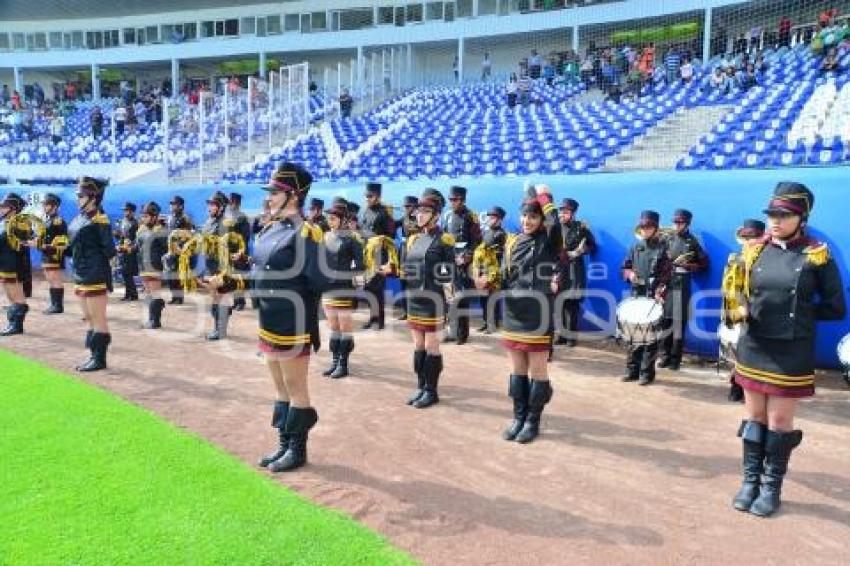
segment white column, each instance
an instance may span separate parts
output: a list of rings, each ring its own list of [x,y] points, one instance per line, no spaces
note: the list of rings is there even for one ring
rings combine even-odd
[[[382,99],[387,96],[386,87],[386,49],[382,49],[381,54],[381,60],[380,81],[382,92]]]
[[[712,6],[705,8],[703,38],[703,53],[701,58],[703,65],[710,59],[712,55],[710,51],[711,49],[712,14]]]
[[[473,0],[472,9],[472,17],[477,18],[479,15],[479,0]]]
[[[580,34],[579,29],[580,29],[578,25],[573,26],[572,41],[572,49],[575,54],[578,55],[579,47]]]
[[[458,63],[458,76],[457,80],[459,84],[463,81],[464,71],[463,73],[464,53],[465,39],[461,36],[458,40],[458,49],[457,53]]]
[[[259,55],[259,75],[258,75],[261,79],[265,79],[267,75],[266,66],[266,52],[260,52]]]
[[[101,96],[100,89],[99,66],[95,62],[91,66],[91,80],[92,84],[91,87],[92,97],[93,101],[100,101]]]
[[[374,107],[375,101],[375,68],[377,53],[373,52],[371,57],[370,66],[371,100],[370,107]]]
[[[412,44],[407,44],[406,62],[407,68],[407,87],[412,88],[414,83],[413,76],[412,51]]]
[[[171,72],[172,94],[172,98],[178,95],[180,91],[179,59],[173,58],[171,61]],[[210,84],[210,88],[214,93],[215,89],[215,85],[211,79]]]
[[[341,97],[342,84],[341,86],[342,76],[342,62],[338,62],[337,65],[337,98]]]
[[[392,47],[390,50],[390,92],[394,93],[397,85],[397,80],[395,68],[396,68],[395,63],[396,59],[395,56],[396,48]]]
[[[14,67],[13,71],[14,79],[14,90],[18,91],[23,99],[24,88],[23,77],[23,70],[18,67]]]
[[[364,81],[363,79],[365,67],[364,66],[364,62],[363,47],[358,45],[357,50],[357,81],[356,79],[357,88],[356,92],[362,97],[364,90]]]

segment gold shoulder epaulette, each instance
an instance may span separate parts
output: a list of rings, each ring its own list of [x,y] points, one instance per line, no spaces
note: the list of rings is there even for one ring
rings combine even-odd
[[[480,223],[479,222],[479,216],[474,211],[470,210],[469,211],[469,216],[472,221],[476,224]]]
[[[830,253],[827,244],[824,242],[814,242],[802,250],[807,255],[807,261],[812,264],[818,266],[826,264],[830,258]]]
[[[455,242],[455,238],[452,234],[445,232],[443,232],[441,236],[441,242],[446,245],[453,246],[454,246]]]
[[[99,213],[92,218],[92,222],[96,224],[102,224],[109,225],[110,223],[109,219],[108,218],[105,214]]]
[[[306,222],[302,223],[301,235],[302,237],[311,239],[317,243],[321,243],[323,237],[323,233],[321,228],[315,227]]]
[[[57,217],[53,219],[53,225],[56,226],[60,226],[62,225],[64,221],[59,217]]]

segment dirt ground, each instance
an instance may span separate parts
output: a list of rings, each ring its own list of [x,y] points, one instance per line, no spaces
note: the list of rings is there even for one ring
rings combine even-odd
[[[589,348],[559,349],[550,369],[556,394],[544,415],[542,436],[529,446],[502,441],[499,434],[510,419],[506,358],[494,338],[475,334],[466,346],[446,346],[440,405],[419,411],[403,403],[415,384],[411,369],[411,343],[401,322],[385,331],[358,332],[350,377],[336,381],[320,376],[329,359],[326,349],[312,359],[310,387],[321,420],[311,435],[309,466],[275,478],[321,505],[340,510],[381,533],[426,564],[600,564],[831,564],[850,563],[850,445],[847,441],[850,390],[833,374],[819,381],[818,396],[803,403],[797,423],[806,437],[793,456],[781,513],[768,521],[731,510],[730,501],[739,483],[740,442],[735,435],[743,410],[725,400],[726,381],[712,369],[689,367],[676,374],[660,370],[657,384],[647,388],[619,381],[623,357],[619,352]],[[113,301],[110,305],[113,338],[108,371],[80,376],[210,440],[250,464],[275,444],[275,431],[269,427],[272,389],[255,346],[255,314],[250,311],[235,314],[229,341],[208,344],[200,336],[210,321],[205,308],[189,305],[165,310],[163,331],[141,331],[142,307]],[[85,358],[82,324],[73,298],[65,315],[43,316],[44,301],[35,299],[23,336],[0,339],[0,346],[73,374],[73,366]]]

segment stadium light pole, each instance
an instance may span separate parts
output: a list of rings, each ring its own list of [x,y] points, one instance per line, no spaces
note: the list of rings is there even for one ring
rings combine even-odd
[[[172,86],[171,91],[171,96],[174,97],[180,92],[179,73],[179,59],[175,58],[171,58],[171,82]],[[212,89],[213,84],[211,81],[210,85]]]
[[[711,57],[711,41],[712,21],[713,11],[711,5],[705,8],[703,32],[703,50],[701,59],[704,65]]]
[[[458,63],[457,67],[458,71],[457,82],[459,84],[463,82],[464,71],[463,73],[464,60],[465,38],[461,35],[458,39],[458,50],[457,55]]]
[[[99,72],[99,65],[95,63],[92,63],[91,68],[91,84],[92,98],[94,102],[99,102],[101,98],[101,94]]]

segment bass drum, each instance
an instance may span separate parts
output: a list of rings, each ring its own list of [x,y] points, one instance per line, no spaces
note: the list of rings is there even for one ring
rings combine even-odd
[[[662,328],[663,307],[653,299],[646,297],[633,297],[624,300],[618,305],[616,313],[618,333],[617,338],[630,345],[646,345],[654,343],[659,339]]]

